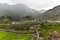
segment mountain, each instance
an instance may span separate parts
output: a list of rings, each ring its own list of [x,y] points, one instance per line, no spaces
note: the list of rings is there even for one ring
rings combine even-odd
[[[60,21],[60,5],[55,7],[54,8],[49,10],[42,14],[40,14],[40,19],[46,20],[45,19],[51,20],[55,20]]]
[[[43,9],[42,10],[38,10],[39,13],[43,13],[47,11],[48,10]]]
[[[35,10],[30,8],[24,4],[20,4],[12,5],[4,4],[0,4],[0,16],[4,16],[6,15],[13,16],[15,19],[19,19],[23,17],[29,15],[27,16],[32,16],[33,18],[37,18],[40,13],[39,12]]]

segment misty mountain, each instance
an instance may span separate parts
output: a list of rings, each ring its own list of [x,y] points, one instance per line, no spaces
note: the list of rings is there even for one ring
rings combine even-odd
[[[16,18],[19,19],[23,17],[29,15],[27,16],[32,16],[33,18],[37,18],[40,13],[39,12],[35,10],[30,8],[24,4],[20,4],[12,5],[4,4],[0,4],[0,16],[7,16],[5,15],[13,16],[16,20]]]
[[[60,22],[60,5],[58,6],[57,6],[52,9],[51,9],[40,15],[40,19],[44,19],[53,20],[59,20]]]
[[[47,11],[48,10],[43,9],[42,10],[38,10],[39,13],[43,13]]]

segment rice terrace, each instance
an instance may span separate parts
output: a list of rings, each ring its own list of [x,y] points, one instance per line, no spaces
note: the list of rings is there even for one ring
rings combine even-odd
[[[51,22],[37,21],[33,21],[29,20],[31,21],[26,21],[20,22],[19,20],[19,23],[16,23],[16,21],[13,22],[14,21],[10,22],[12,21],[8,22],[10,21],[5,21],[0,23],[0,40],[51,40],[49,39],[54,40],[49,37],[52,35],[54,36],[54,32],[56,37],[57,34],[59,37],[60,33],[60,30],[59,32],[60,28],[60,23],[58,22]],[[15,22],[15,24],[13,23]]]

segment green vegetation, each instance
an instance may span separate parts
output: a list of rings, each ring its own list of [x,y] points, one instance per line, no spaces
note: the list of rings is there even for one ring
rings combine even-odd
[[[28,23],[24,23],[16,24],[0,24],[0,28],[3,29],[12,29],[16,30],[19,29],[17,30],[24,28],[28,28],[29,30],[29,27],[34,27],[32,26],[40,24],[40,22],[26,22]]]
[[[44,40],[48,40],[49,36],[49,33],[52,32],[57,31],[60,35],[60,23],[53,23],[47,22],[49,23],[42,23],[40,29],[40,36],[44,37],[46,39]]]
[[[31,34],[26,34],[28,35],[24,34],[20,34],[19,40],[31,40],[32,36]]]
[[[18,34],[9,32],[1,31],[0,32],[0,40],[18,40],[16,39],[21,40],[28,40],[29,39],[30,40],[32,36],[31,34]]]
[[[40,31],[40,35],[42,38],[43,36],[45,40],[48,40],[49,36],[49,33],[52,32],[57,31],[60,35],[60,23],[52,22],[25,22],[27,23],[14,24],[0,24],[0,29],[13,29],[18,31],[19,32],[26,32],[31,33],[29,32],[34,32],[34,30],[30,30],[28,29],[24,30],[21,28],[25,28],[34,27],[32,26],[36,25],[40,24],[39,33]],[[32,34],[22,34],[12,33],[10,32],[0,31],[0,40],[2,39],[7,40],[16,40],[18,37],[18,40],[30,40],[32,38]],[[20,30],[21,29],[23,30]]]
[[[8,33],[3,31],[0,31],[0,40],[3,38],[4,38],[4,36],[8,35]]]

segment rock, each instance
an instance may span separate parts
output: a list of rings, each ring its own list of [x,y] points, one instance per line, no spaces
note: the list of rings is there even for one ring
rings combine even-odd
[[[39,37],[39,40],[44,40],[44,38],[43,37]]]
[[[60,40],[60,37],[59,32],[58,34],[55,30],[54,32],[50,33],[49,40]]]

